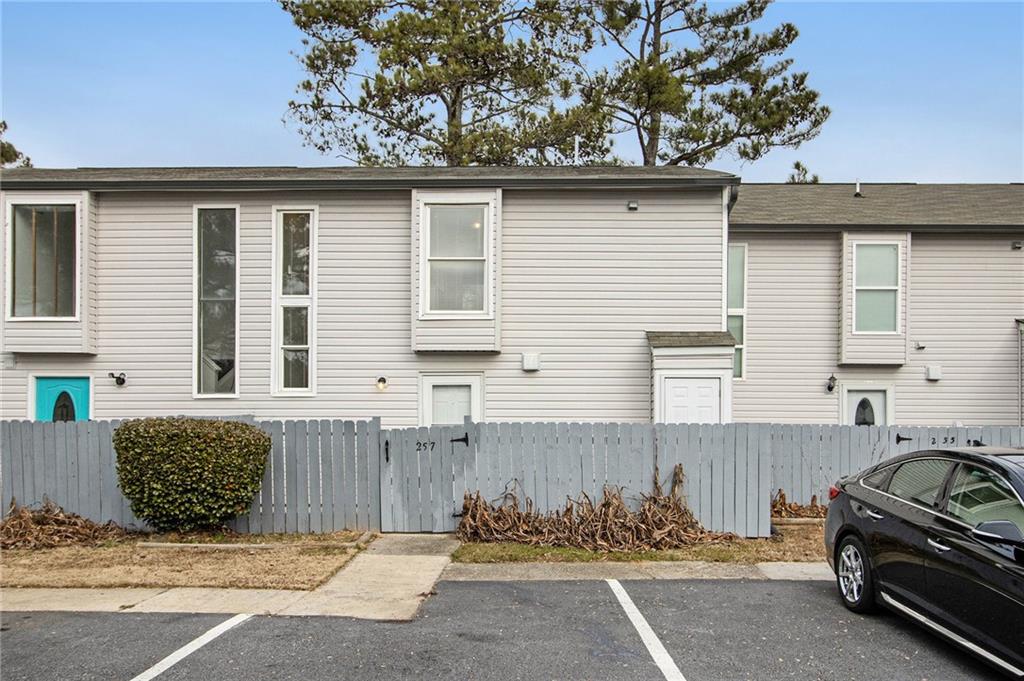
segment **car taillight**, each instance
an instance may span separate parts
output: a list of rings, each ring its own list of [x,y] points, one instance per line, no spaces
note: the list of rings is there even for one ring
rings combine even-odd
[[[835,485],[831,485],[828,491],[828,497],[830,501],[831,501],[837,498],[842,491]]]

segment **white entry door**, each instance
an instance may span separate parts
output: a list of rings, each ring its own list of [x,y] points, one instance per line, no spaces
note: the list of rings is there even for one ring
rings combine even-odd
[[[717,378],[709,377],[707,378],[664,378],[661,413],[666,423],[721,423],[721,381]]]
[[[857,390],[851,389],[846,391],[846,406],[845,423],[852,425],[886,425],[888,408],[887,400],[888,396],[886,390]]]

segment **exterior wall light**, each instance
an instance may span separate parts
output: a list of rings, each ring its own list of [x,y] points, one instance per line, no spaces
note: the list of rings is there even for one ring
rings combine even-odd
[[[837,380],[833,373],[829,378],[826,385],[826,389],[828,393],[832,393],[835,389],[837,384]]]
[[[383,376],[377,378],[376,382],[376,386],[379,391],[385,391],[388,385],[388,379]]]
[[[125,386],[127,377],[125,373],[123,372],[115,375],[112,371],[108,375],[115,383],[118,387]]]

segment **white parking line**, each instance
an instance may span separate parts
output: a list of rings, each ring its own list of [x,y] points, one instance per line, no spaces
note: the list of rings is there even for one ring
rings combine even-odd
[[[134,677],[131,681],[150,681],[186,657],[229,630],[240,624],[253,616],[252,614],[238,614],[214,627],[192,641],[172,653],[142,673]]]
[[[687,681],[647,621],[618,580],[612,579],[606,580],[626,614],[637,631],[646,647],[667,681]]]

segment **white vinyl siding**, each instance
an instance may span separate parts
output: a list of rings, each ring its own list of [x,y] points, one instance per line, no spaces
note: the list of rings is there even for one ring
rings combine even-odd
[[[745,377],[746,355],[746,270],[747,246],[743,243],[730,243],[728,248],[727,329],[737,341],[734,351],[734,367],[733,374],[734,378],[741,378]]]
[[[904,366],[841,365],[838,350],[842,328],[841,277],[843,237],[841,233],[767,233],[734,231],[731,236],[748,244],[748,342],[757,349],[749,358],[747,380],[735,382],[733,420],[784,423],[841,423],[840,387],[830,393],[824,389],[830,375],[835,375],[842,385],[893,386],[893,424],[944,425],[1017,425],[1017,334],[1014,322],[1024,308],[1024,270],[1021,252],[1011,249],[1014,234],[914,232],[905,287],[909,352]],[[941,366],[943,379],[936,382],[925,380],[926,366]],[[871,238],[886,239],[882,233]]]
[[[449,339],[462,342],[465,323],[488,352],[413,352],[410,341],[416,316],[410,265],[412,198],[410,191],[103,193],[98,203],[96,239],[98,355],[75,358],[18,356],[16,369],[0,371],[0,414],[20,418],[26,414],[27,371],[44,370],[94,376],[96,417],[105,418],[158,414],[237,415],[289,418],[363,418],[380,415],[385,426],[418,424],[420,373],[478,372],[486,375],[485,416],[491,420],[649,421],[651,417],[651,358],[644,330],[719,331],[723,320],[722,193],[718,188],[685,190],[505,190],[499,221],[503,227],[495,286],[501,285],[501,353],[494,352],[494,321],[446,321]],[[194,203],[240,204],[239,313],[240,398],[192,400],[192,236]],[[316,340],[318,349],[317,397],[273,396],[273,212],[276,206],[318,206]],[[541,371],[523,372],[520,361],[524,352],[540,353]],[[126,372],[128,383],[119,389],[106,374]],[[388,378],[387,390],[377,390],[379,376]],[[625,210],[631,199],[639,202],[639,211]]]
[[[272,392],[275,396],[295,395],[316,396],[316,310],[317,234],[318,212],[316,208],[275,207],[273,214],[274,235],[273,242],[273,334],[274,342],[272,350],[273,383]]]

